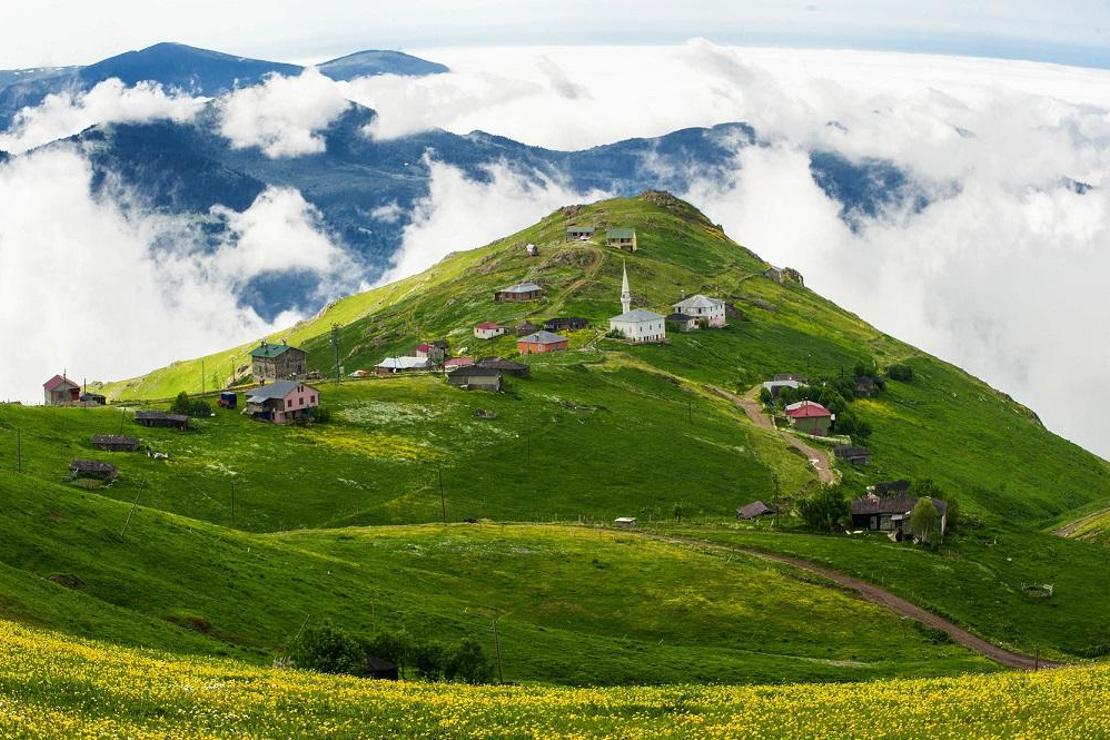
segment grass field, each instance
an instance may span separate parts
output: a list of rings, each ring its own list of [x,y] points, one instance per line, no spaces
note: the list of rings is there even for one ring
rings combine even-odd
[[[862,683],[744,687],[689,685],[662,688],[630,687],[580,689],[380,682],[250,666],[227,661],[187,659],[71,640],[0,621],[0,724],[14,736],[183,737],[210,736],[475,737],[844,737],[961,737],[996,738],[1025,736],[1071,738],[1103,737],[1110,724],[1110,665],[1049,671]]]

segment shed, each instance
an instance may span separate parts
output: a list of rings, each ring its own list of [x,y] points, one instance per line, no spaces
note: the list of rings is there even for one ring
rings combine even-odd
[[[629,529],[635,528],[637,520],[635,517],[619,517],[614,520],[614,526]]]
[[[556,317],[545,321],[543,326],[544,330],[552,332],[581,330],[589,327],[589,322],[586,318],[578,317]]]
[[[63,405],[79,401],[80,395],[80,386],[66,377],[64,373],[60,375],[55,375],[43,384],[44,392],[44,404],[49,405]]]
[[[869,465],[871,459],[871,454],[868,448],[856,446],[844,445],[834,447],[834,453],[837,459],[859,466]]]
[[[99,449],[110,451],[135,451],[139,448],[140,442],[137,438],[123,435],[97,434],[91,437],[90,444]]]
[[[426,359],[433,364],[438,364],[442,362],[446,355],[446,343],[437,341],[418,344],[412,352],[412,356]]]
[[[528,320],[526,320],[515,327],[515,334],[518,336],[522,336],[530,334],[536,331],[539,327]]]
[[[87,392],[80,394],[79,401],[87,406],[100,405],[106,405],[107,397],[101,394]]]
[[[238,395],[233,391],[225,391],[220,393],[217,403],[218,406],[222,408],[233,409],[237,407],[237,403]]]
[[[671,325],[680,332],[687,332],[694,331],[700,328],[700,320],[698,317],[687,315],[680,313],[672,313],[666,316],[666,323]]]
[[[737,509],[737,518],[748,520],[752,520],[765,515],[778,514],[777,508],[766,504],[760,500],[757,500]]]
[[[613,246],[626,251],[632,252],[636,252],[638,248],[637,236],[635,228],[613,228],[606,231],[606,246]]]
[[[468,390],[473,389],[487,390],[497,392],[501,390],[502,378],[502,373],[498,369],[480,367],[475,365],[458,368],[447,375],[447,381],[450,385]]]
[[[187,430],[189,425],[189,417],[185,415],[154,411],[138,411],[135,416],[135,422],[143,426],[150,427],[158,427],[171,428],[181,430]]]
[[[71,478],[87,478],[110,481],[115,479],[118,475],[118,471],[116,467],[108,463],[99,461],[80,459],[75,459],[71,462],[70,467]]]
[[[803,384],[796,380],[788,379],[779,380],[778,379],[769,381],[763,383],[763,388],[769,391],[773,399],[777,398],[783,388],[797,389]]]
[[[517,349],[522,354],[534,354],[568,350],[569,338],[544,330],[517,339]]]
[[[399,681],[399,673],[396,665],[386,660],[369,655],[366,659],[366,677],[374,679]]]
[[[594,234],[596,230],[595,227],[589,226],[581,226],[576,225],[567,227],[566,232],[566,241],[581,240],[585,240],[591,238]]]
[[[390,374],[420,370],[425,370],[430,368],[431,364],[430,360],[426,358],[407,356],[401,357],[387,357],[374,368],[378,374]]]

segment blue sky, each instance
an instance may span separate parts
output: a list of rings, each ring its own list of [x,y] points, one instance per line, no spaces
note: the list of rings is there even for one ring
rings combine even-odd
[[[753,2],[749,0],[635,1],[564,0],[557,3],[528,0],[429,0],[406,2],[264,0],[166,2],[157,0],[113,0],[109,7],[80,0],[41,0],[0,9],[0,68],[87,63],[124,50],[170,40],[247,55],[308,62],[362,48],[407,48],[484,45],[578,44],[670,44],[701,36],[720,44],[877,49],[1025,59],[1110,68],[1110,3],[1106,0],[1009,0],[946,0],[909,2],[873,0],[800,0],[793,2]]]

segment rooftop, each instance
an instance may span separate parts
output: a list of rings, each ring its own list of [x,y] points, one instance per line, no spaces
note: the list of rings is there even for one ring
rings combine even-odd
[[[530,281],[525,281],[502,289],[500,292],[507,293],[525,293],[529,292],[542,291],[542,288],[537,283]]]
[[[711,308],[725,305],[723,301],[700,294],[696,294],[685,299],[673,305],[676,311],[682,312],[680,310],[691,308]]]
[[[644,309],[634,309],[611,318],[610,321],[618,321],[634,323],[662,320],[664,317],[651,311]]]
[[[607,239],[632,239],[635,235],[635,228],[614,228],[607,230],[606,235]]]
[[[386,369],[411,369],[429,367],[429,359],[410,356],[403,356],[399,357],[387,357],[375,367]]]
[[[831,416],[831,412],[822,405],[812,401],[804,400],[787,406],[785,410],[787,415],[793,418],[804,418],[827,417]]]
[[[546,330],[540,330],[522,338],[517,341],[536,344],[552,344],[570,341],[565,337]]]
[[[280,380],[273,383],[248,391],[248,402],[258,402],[273,399],[279,399],[284,398],[289,394],[305,384],[289,380]]]
[[[60,375],[55,375],[43,385],[46,391],[51,391],[63,386],[75,388],[79,387],[78,384],[71,380]]]

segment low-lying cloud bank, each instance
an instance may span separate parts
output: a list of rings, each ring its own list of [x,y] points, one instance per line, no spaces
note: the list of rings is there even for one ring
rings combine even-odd
[[[171,361],[239,343],[290,325],[301,316],[288,311],[267,322],[236,298],[242,283],[256,277],[296,269],[316,274],[339,295],[352,288],[344,255],[320,230],[316,213],[295,190],[269,188],[244,213],[212,214],[229,218],[228,237],[212,249],[188,220],[146,213],[125,191],[102,199],[91,194],[92,170],[82,154],[69,146],[39,151],[0,165],[0,305],[0,335],[18,338],[18,352],[0,365],[0,387],[24,400],[40,400],[34,391],[49,375],[66,369],[73,378],[115,378],[140,373]]]

